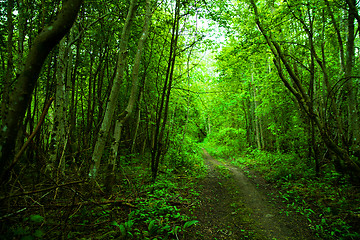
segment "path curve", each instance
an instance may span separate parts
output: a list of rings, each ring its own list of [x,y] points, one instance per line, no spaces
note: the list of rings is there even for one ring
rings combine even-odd
[[[269,240],[307,239],[316,239],[306,225],[306,220],[301,216],[287,216],[279,212],[284,208],[283,203],[275,202],[266,194],[266,190],[257,188],[255,184],[246,176],[242,170],[229,164],[222,163],[211,157],[207,151],[203,150],[204,160],[208,167],[208,175],[200,183],[199,189],[201,193],[199,197],[200,204],[199,208],[195,210],[194,215],[198,216],[199,224],[192,231],[190,239],[254,239]]]

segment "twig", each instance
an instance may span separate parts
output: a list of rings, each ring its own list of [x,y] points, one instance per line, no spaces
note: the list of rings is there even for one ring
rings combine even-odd
[[[26,208],[23,208],[15,212],[11,213],[10,213],[1,217],[0,216],[0,220],[4,220],[2,219],[7,218],[19,213],[24,211],[28,208],[24,207]]]
[[[0,201],[4,200],[4,199],[16,197],[27,195],[29,195],[41,192],[48,191],[61,187],[63,187],[67,186],[82,183],[86,181],[84,180],[80,180],[78,181],[72,182],[59,185],[58,185],[43,189],[31,191],[18,194],[7,196],[0,199]]]
[[[67,205],[63,204],[57,204],[44,206],[44,208],[69,208],[81,206],[98,205],[117,204],[124,206],[126,206],[132,208],[136,208],[138,207],[124,200],[110,200],[108,201],[98,202],[90,201],[80,202]],[[38,206],[34,205],[33,206],[29,206],[26,208],[31,208],[40,207]],[[24,207],[22,206],[17,206],[20,207]]]
[[[16,155],[13,161],[6,171],[4,172],[9,172],[16,164],[19,161],[20,157],[26,149],[27,148],[29,144],[35,136],[36,134],[39,130],[44,120],[49,108],[50,108],[51,104],[54,100],[53,96],[52,98],[49,99],[49,100],[43,111],[39,121],[35,129],[24,144],[23,145],[20,150]]]

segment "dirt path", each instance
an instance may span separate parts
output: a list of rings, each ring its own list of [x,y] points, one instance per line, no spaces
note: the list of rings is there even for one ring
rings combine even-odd
[[[311,233],[306,225],[306,220],[301,216],[287,216],[283,213],[280,213],[284,206],[270,197],[271,191],[267,190],[265,182],[260,180],[256,183],[245,176],[242,170],[228,164],[221,163],[213,158],[204,150],[204,159],[209,168],[207,177],[201,181],[198,189],[201,193],[199,197],[200,205],[194,212],[194,215],[198,217],[199,224],[192,229],[189,239],[259,239],[263,240],[270,239],[316,239]]]

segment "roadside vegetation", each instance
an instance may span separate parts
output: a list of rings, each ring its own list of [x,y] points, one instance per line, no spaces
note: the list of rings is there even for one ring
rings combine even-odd
[[[241,168],[247,174],[250,179],[258,176],[264,178],[268,184],[276,190],[272,193],[271,197],[286,203],[287,208],[283,210],[283,214],[289,216],[293,211],[305,216],[311,229],[313,229],[317,236],[322,239],[358,239],[360,236],[360,231],[359,227],[360,221],[360,188],[352,183],[350,177],[339,174],[328,164],[324,165],[321,171],[321,175],[317,177],[314,168],[308,168],[313,163],[303,161],[295,154],[285,154],[260,151],[256,149],[247,151],[240,155],[224,155],[223,148],[217,148],[213,146],[208,150],[224,162],[230,163]]]
[[[205,172],[201,152],[195,150],[186,157],[180,167],[167,163],[160,169],[160,173],[156,182],[149,181],[151,177],[144,160],[147,156],[125,156],[122,160],[120,171],[116,172],[116,181],[112,189],[112,193],[108,195],[104,190],[104,186],[100,185],[89,191],[90,183],[80,181],[74,184],[38,193],[34,192],[28,195],[27,201],[33,201],[25,207],[26,202],[14,197],[10,200],[12,206],[22,210],[11,216],[6,216],[12,220],[6,224],[10,227],[1,233],[1,239],[52,239],[60,237],[67,239],[180,239],[186,239],[186,235],[189,228],[198,222],[191,214],[196,205],[195,199],[198,194],[194,189],[194,185]]]
[[[0,238],[34,239],[38,238],[161,239],[186,239],[186,231],[197,223],[196,217],[189,217],[196,203],[189,201],[197,194],[192,188],[205,171],[200,148],[204,147],[214,156],[259,174],[277,189],[276,197],[288,205],[283,214],[298,212],[307,217],[308,224],[324,239],[359,239],[360,211],[360,67],[359,2],[355,0],[248,0],[244,1],[222,0],[176,0],[86,1],[80,0],[40,1],[8,0],[0,2],[0,209]],[[230,178],[227,169],[220,166],[216,168],[224,178]]]

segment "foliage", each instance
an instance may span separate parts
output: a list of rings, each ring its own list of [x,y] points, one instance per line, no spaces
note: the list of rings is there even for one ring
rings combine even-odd
[[[232,157],[238,155],[246,149],[245,136],[245,130],[232,128],[226,127],[228,128],[223,128],[218,131],[216,130],[212,131],[207,137],[203,145],[208,150],[211,155],[223,157],[225,156]]]
[[[278,194],[272,196],[287,204],[287,208],[282,213],[288,216],[293,212],[304,215],[312,229],[316,232],[317,236],[324,239],[356,239],[359,235],[357,227],[359,220],[356,216],[359,202],[358,196],[360,194],[356,187],[351,185],[346,177],[336,174],[335,170],[323,169],[324,177],[320,179],[315,177],[315,172],[299,161],[299,157],[295,155],[283,154],[253,150],[243,157],[239,157],[232,161],[232,163],[241,167],[246,167],[256,171],[269,182],[275,184]]]
[[[135,98],[134,112],[122,125],[119,139],[115,138],[116,121],[121,119],[127,112],[127,103],[131,95],[133,71],[144,24],[146,1],[138,1],[137,10],[129,31],[129,42],[126,52],[119,52],[121,36],[131,1],[111,1],[84,3],[75,24],[60,45],[53,49],[43,66],[29,103],[22,109],[26,116],[16,130],[17,150],[23,145],[30,134],[34,134],[24,152],[1,178],[9,177],[9,182],[3,183],[1,197],[6,203],[0,210],[15,219],[11,227],[1,226],[12,238],[42,238],[49,230],[54,238],[75,238],[90,234],[74,228],[102,224],[101,220],[106,219],[107,230],[100,233],[105,238],[159,238],[185,236],[186,230],[197,222],[182,216],[179,205],[187,203],[182,194],[199,194],[191,190],[191,180],[206,173],[200,150],[204,146],[212,155],[233,159],[240,155],[248,154],[235,162],[249,165],[262,173],[268,181],[280,185],[282,199],[289,204],[289,208],[306,216],[314,229],[327,238],[355,238],[357,234],[349,222],[358,222],[357,196],[351,181],[356,181],[356,171],[360,158],[359,97],[359,35],[354,27],[358,17],[358,5],[333,1],[296,0],[282,1],[179,1],[151,1],[152,19],[139,70],[139,93]],[[7,98],[13,93],[28,53],[38,33],[54,20],[62,5],[59,1],[0,1],[0,87],[1,97],[0,125],[11,108]],[[117,106],[110,125],[111,133],[103,137],[106,141],[99,178],[94,186],[86,189],[92,155],[119,67],[124,67],[119,94],[115,99]],[[94,202],[122,200],[128,203],[120,207],[80,206],[77,210],[72,207],[88,199]],[[52,104],[41,123],[44,106],[54,97],[59,99],[56,92],[59,79],[63,79],[64,105]],[[61,140],[56,130],[58,121],[55,117],[59,108],[64,111]],[[81,186],[61,188],[61,183],[81,182]],[[150,163],[153,156],[158,156],[159,166],[153,169]],[[158,179],[152,183],[149,171],[159,171]],[[118,64],[119,54],[127,55],[126,65]],[[26,205],[26,212],[13,217],[13,211],[20,211]],[[57,213],[48,206],[62,206]],[[229,176],[225,169],[219,168],[225,178]],[[179,34],[173,31],[179,23]],[[56,226],[53,219],[62,220]],[[317,206],[311,206],[310,201],[316,202]],[[60,140],[65,144],[56,147]],[[35,205],[44,207],[38,210]]]
[[[150,190],[147,195],[147,198],[139,198],[134,203],[136,209],[131,211],[128,215],[127,220],[119,224],[118,222],[113,222],[112,225],[117,227],[123,239],[167,239],[172,236],[177,236],[184,235],[187,229],[199,221],[193,220],[189,221],[189,217],[181,213],[180,209],[170,203],[174,201],[173,199],[180,199],[182,204],[186,203],[187,199],[180,196],[181,192],[185,193],[182,189],[182,183],[177,183],[177,176],[173,175],[169,172],[166,177],[160,176],[157,182],[151,185],[147,186]],[[172,176],[175,179],[171,179]]]

